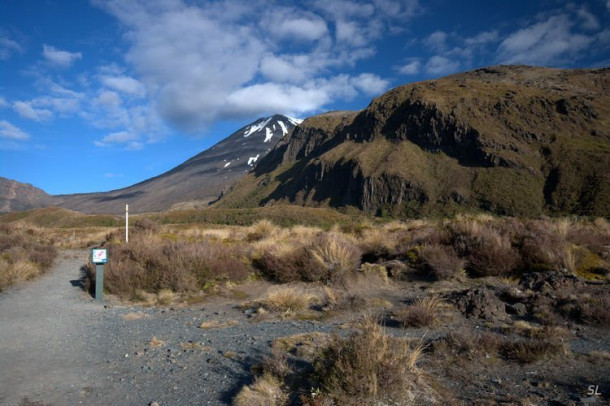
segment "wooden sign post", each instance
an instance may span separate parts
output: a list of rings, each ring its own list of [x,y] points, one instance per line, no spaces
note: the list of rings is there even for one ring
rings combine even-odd
[[[92,262],[96,265],[95,292],[95,299],[98,301],[103,301],[103,271],[104,265],[107,261],[107,249],[92,249]]]
[[[129,208],[128,204],[126,204],[125,221],[125,239],[127,244],[129,240],[129,233],[128,229],[129,227]]]

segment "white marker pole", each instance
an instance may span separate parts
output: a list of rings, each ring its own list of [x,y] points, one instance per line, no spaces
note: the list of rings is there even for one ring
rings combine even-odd
[[[129,226],[129,213],[128,204],[126,204],[125,223],[125,235],[126,243],[128,242],[129,238],[128,228]]]

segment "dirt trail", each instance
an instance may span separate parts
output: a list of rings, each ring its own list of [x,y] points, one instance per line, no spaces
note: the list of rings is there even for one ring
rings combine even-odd
[[[268,353],[270,341],[277,337],[313,331],[330,331],[337,327],[330,323],[321,324],[308,321],[274,321],[254,324],[240,311],[229,305],[217,303],[182,309],[141,308],[97,303],[77,285],[81,266],[87,261],[88,251],[63,251],[51,271],[38,279],[0,294],[0,405],[19,405],[25,398],[46,405],[146,405],[155,400],[161,405],[228,405],[238,389],[251,379],[250,367]],[[228,328],[212,329],[197,328],[202,322],[233,320]]]
[[[95,369],[89,367],[90,360],[88,356],[94,345],[95,335],[90,334],[100,325],[103,306],[92,302],[78,287],[73,286],[72,281],[77,282],[80,268],[86,261],[86,253],[79,251],[65,251],[57,261],[52,271],[36,280],[1,294],[0,299],[0,404],[12,405],[19,404],[24,397],[60,404],[64,402],[79,403],[83,389],[96,380]]]

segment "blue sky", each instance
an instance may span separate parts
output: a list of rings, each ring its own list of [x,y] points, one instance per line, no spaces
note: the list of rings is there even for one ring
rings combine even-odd
[[[359,110],[384,91],[403,84],[495,64],[523,64],[569,68],[610,67],[610,0],[589,0],[574,2],[555,0],[524,1],[386,0],[361,1],[345,0],[262,1],[258,0],[2,0],[0,7],[0,176],[32,184],[52,194],[104,191],[132,185],[170,169],[257,118],[279,112],[300,118],[329,110]]]

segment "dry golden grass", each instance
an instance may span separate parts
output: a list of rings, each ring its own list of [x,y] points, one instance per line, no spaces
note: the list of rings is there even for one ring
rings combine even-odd
[[[40,274],[40,267],[28,260],[22,260],[12,263],[12,264],[5,260],[0,259],[0,281],[0,290],[8,286],[24,281],[28,280]]]
[[[288,396],[281,388],[281,384],[278,378],[270,374],[265,374],[261,376],[256,377],[254,383],[243,388],[240,391],[233,400],[233,404],[236,406],[278,406],[287,404]]]
[[[419,370],[417,364],[423,349],[421,342],[414,346],[409,341],[387,335],[376,319],[369,316],[357,323],[357,331],[347,338],[319,333],[300,334],[276,339],[272,345],[272,354],[257,368],[258,374],[253,384],[243,388],[235,399],[236,404],[288,404],[289,394],[300,395],[300,403],[310,405],[319,405],[434,404],[441,398],[433,386],[439,387],[428,375]]]
[[[302,288],[295,286],[281,286],[271,288],[263,299],[259,300],[265,309],[272,312],[281,314],[285,317],[293,317],[303,311],[308,309],[312,303],[319,301],[319,297],[312,293]]]
[[[173,291],[169,289],[162,289],[157,293],[157,297],[156,300],[158,305],[165,306],[172,304],[175,301],[176,297],[176,293]]]
[[[318,332],[311,332],[282,337],[275,339],[272,344],[272,350],[281,353],[291,353],[303,359],[311,360],[317,353],[321,347],[323,347],[329,343],[332,337],[330,334]]]
[[[57,255],[57,251],[50,240],[37,229],[31,228],[25,228],[21,226],[0,224],[0,291],[11,285],[34,278],[49,269]]]
[[[149,346],[152,348],[157,348],[162,346],[165,345],[165,341],[158,339],[156,336],[152,336],[154,337],[149,341]]]
[[[418,328],[435,326],[439,323],[442,310],[445,304],[439,296],[435,295],[416,300],[414,304],[397,310],[394,315],[395,319],[405,326]]]
[[[240,323],[239,322],[238,320],[230,320],[224,321],[214,320],[210,320],[212,321],[202,322],[198,327],[201,329],[214,329],[227,328],[232,327]]]
[[[137,320],[145,318],[150,317],[148,314],[141,312],[132,312],[121,315],[122,320],[130,321]]]
[[[606,362],[610,361],[610,352],[594,350],[589,355],[590,358],[596,362]]]
[[[338,404],[385,404],[389,402],[396,404],[434,403],[439,400],[439,396],[425,376],[416,366],[423,349],[422,345],[412,348],[408,341],[386,335],[383,329],[375,318],[367,317],[360,323],[358,332],[345,339],[337,337],[323,350],[314,362],[314,379],[323,397]]]

